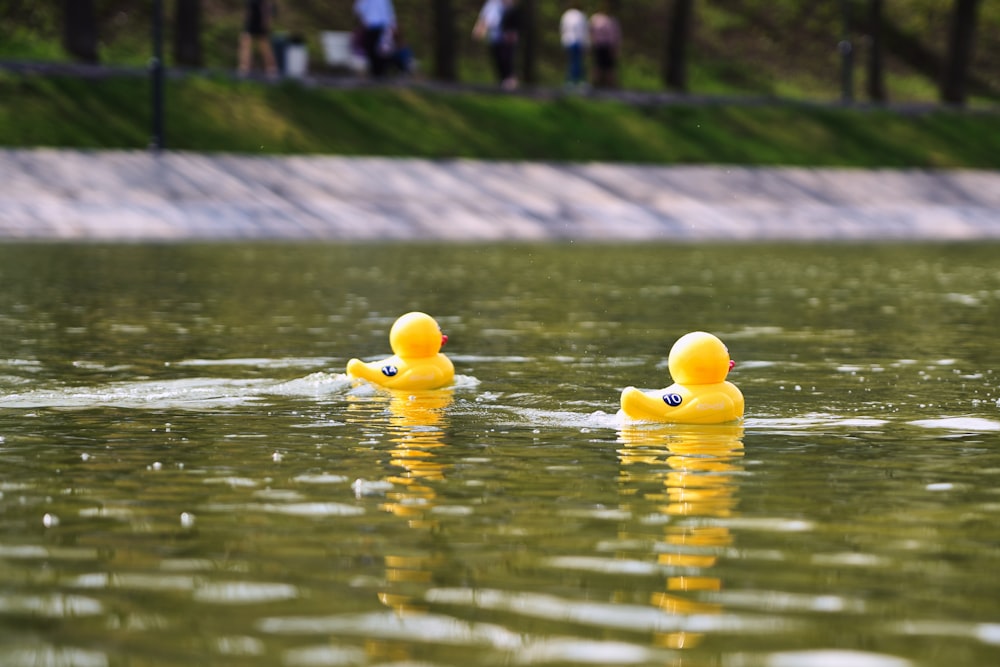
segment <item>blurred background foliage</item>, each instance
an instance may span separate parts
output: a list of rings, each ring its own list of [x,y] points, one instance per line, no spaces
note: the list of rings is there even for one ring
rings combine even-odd
[[[842,97],[846,72],[856,98],[896,102],[990,100],[1000,99],[1000,2],[988,0],[616,0],[611,4],[623,27],[622,87],[640,91],[677,90],[692,94],[773,96],[822,100]],[[154,3],[131,0],[0,0],[0,60],[85,61],[114,65],[144,66],[148,60]],[[474,84],[492,81],[485,47],[470,36],[481,0],[394,0],[400,29],[421,64],[420,76]],[[243,16],[243,0],[163,0],[168,64],[228,71],[235,67],[236,43]],[[522,68],[527,82],[550,86],[562,83],[564,59],[559,42],[558,20],[566,4],[559,0],[520,0],[530,20],[522,42]],[[319,32],[354,28],[353,0],[277,0],[276,32],[304,37],[309,48],[311,72],[324,74]],[[683,79],[671,81],[666,73],[671,59],[683,58]],[[852,44],[852,63],[846,70],[839,45],[846,39]],[[691,10],[680,32],[671,30],[681,9]],[[958,72],[960,89],[949,98],[946,81]],[[594,11],[599,0],[586,0],[580,4],[587,13]],[[197,47],[183,56],[176,46],[185,41]],[[878,79],[871,76],[872,55],[878,55]],[[954,16],[961,15],[967,25],[955,32]],[[955,69],[954,57],[968,59]]]

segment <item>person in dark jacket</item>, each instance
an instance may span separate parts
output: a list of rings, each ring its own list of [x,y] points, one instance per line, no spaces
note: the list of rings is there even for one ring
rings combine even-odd
[[[503,0],[504,7],[500,22],[500,39],[498,63],[502,89],[513,90],[518,87],[518,81],[515,72],[516,51],[520,36],[522,15],[516,0]]]

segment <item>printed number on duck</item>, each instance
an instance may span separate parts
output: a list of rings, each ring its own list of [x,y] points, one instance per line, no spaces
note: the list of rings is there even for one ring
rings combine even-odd
[[[382,367],[381,371],[385,376],[390,377],[397,376],[398,370],[395,366],[391,365],[387,365]]]
[[[667,393],[662,396],[663,401],[668,405],[674,407],[678,406],[682,403],[683,399],[679,393]]]

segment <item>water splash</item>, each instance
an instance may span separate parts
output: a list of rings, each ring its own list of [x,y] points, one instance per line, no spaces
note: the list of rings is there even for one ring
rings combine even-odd
[[[907,422],[911,425],[929,429],[940,429],[961,432],[985,432],[1000,431],[1000,421],[973,417],[953,417],[949,418],[944,418],[917,420]]]

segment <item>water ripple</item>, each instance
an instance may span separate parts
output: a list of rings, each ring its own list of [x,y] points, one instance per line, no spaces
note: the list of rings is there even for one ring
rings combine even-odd
[[[346,634],[372,638],[433,642],[454,645],[485,645],[508,650],[519,648],[522,644],[521,634],[509,631],[498,625],[463,621],[449,616],[432,614],[406,615],[401,616],[391,612],[365,613],[318,617],[271,617],[262,619],[255,625],[261,632],[286,635]]]
[[[770,532],[806,532],[814,530],[815,524],[810,521],[798,519],[789,519],[778,517],[730,517],[717,519],[707,519],[685,522],[684,525],[706,525],[723,526],[733,529],[737,529]]]
[[[819,595],[797,594],[780,591],[758,590],[740,590],[709,593],[705,598],[728,607],[744,608],[770,612],[782,612],[863,613],[867,611],[867,606],[863,600],[851,599],[837,595]]]
[[[328,367],[337,361],[332,358],[230,358],[226,359],[191,359],[174,362],[169,365],[185,367],[244,367],[274,369],[295,368],[307,368]]]
[[[69,547],[29,545],[8,545],[0,544],[0,558],[6,559],[55,560],[96,560],[100,554],[97,549],[85,547]]]
[[[234,513],[240,513],[257,512],[298,516],[324,517],[335,516],[345,517],[363,515],[365,512],[364,508],[340,503],[324,502],[280,503],[209,504],[202,509],[207,512]]]
[[[624,521],[630,519],[632,515],[628,510],[613,508],[589,508],[566,510],[559,511],[558,515],[566,518],[593,519],[615,521]]]
[[[782,652],[770,654],[764,663],[765,667],[843,667],[847,666],[854,667],[909,667],[913,664],[908,660],[888,655],[861,651],[839,650],[809,650],[805,651]]]
[[[195,591],[194,595],[195,599],[201,602],[220,604],[242,604],[288,600],[299,597],[299,591],[295,586],[279,583],[236,581],[234,582],[215,582],[199,586]]]
[[[111,407],[153,409],[207,409],[237,406],[259,400],[261,388],[272,381],[207,378],[187,378],[183,379],[116,383],[95,387],[68,387],[60,389],[42,389],[5,395],[0,402],[0,407],[11,408],[42,408],[87,409],[100,406]]]
[[[103,613],[103,605],[97,600],[86,597],[54,593],[49,595],[34,596],[28,595],[7,595],[0,598],[0,613],[37,616],[52,618],[69,618],[98,615]]]
[[[335,484],[344,483],[348,481],[347,477],[340,475],[325,473],[311,474],[302,474],[294,477],[292,481],[308,484]]]
[[[774,617],[751,617],[732,614],[704,615],[675,615],[650,606],[570,600],[550,595],[519,592],[508,592],[492,589],[438,588],[427,591],[424,598],[430,603],[470,606],[480,609],[508,612],[530,617],[638,632],[719,632],[749,634],[782,632],[791,630],[796,624],[790,620]]]
[[[438,643],[456,646],[487,646],[507,652],[510,657],[504,664],[520,664],[569,663],[603,665],[618,664],[622,665],[646,663],[665,658],[667,654],[641,645],[618,641],[587,640],[574,637],[550,637],[536,639],[522,633],[514,633],[498,625],[468,622],[437,614],[400,615],[385,613],[320,617],[275,617],[262,619],[257,625],[262,632],[277,634],[341,634],[388,639]],[[299,666],[352,664],[363,660],[364,654],[352,648],[324,645],[290,650],[285,653],[285,664]]]
[[[564,663],[602,665],[624,665],[648,663],[665,657],[661,653],[639,645],[614,641],[598,641],[573,638],[554,638],[533,643],[515,652],[514,664]]]
[[[109,383],[105,386],[48,388],[3,395],[0,401],[0,408],[41,408],[84,409],[96,407],[110,407],[156,409],[168,408],[197,410],[233,407],[262,401],[269,397],[303,398],[344,394],[351,388],[351,382],[344,373],[316,372],[301,378],[284,381],[270,379],[186,378]]]
[[[90,589],[114,589],[156,591],[191,591],[196,587],[197,579],[189,575],[130,573],[109,574],[105,573],[90,573],[77,576],[70,584],[76,587]]]
[[[908,636],[927,637],[933,636],[951,638],[974,639],[984,644],[1000,646],[1000,623],[967,623],[937,620],[931,621],[918,621],[906,621],[895,624],[890,624],[887,629],[892,632]]]
[[[669,568],[645,561],[614,558],[605,558],[578,556],[564,556],[545,559],[543,563],[548,566],[560,569],[588,571],[605,574],[618,574],[648,576],[673,572],[676,568]]]
[[[952,418],[945,418],[916,420],[908,422],[911,425],[929,429],[940,429],[963,432],[979,432],[1000,431],[1000,422],[984,418],[966,417],[954,417]]]
[[[360,648],[324,645],[319,645],[287,650],[283,655],[282,664],[291,667],[330,667],[334,666],[364,664],[366,660],[366,653]]]
[[[36,646],[28,647],[11,647],[0,649],[0,663],[6,667],[106,667],[110,664],[106,655],[101,652],[70,647]]]

